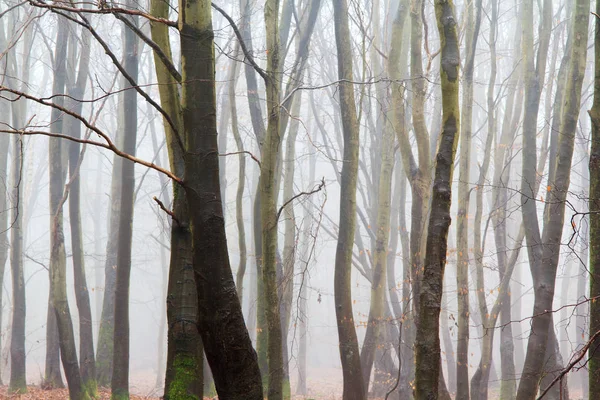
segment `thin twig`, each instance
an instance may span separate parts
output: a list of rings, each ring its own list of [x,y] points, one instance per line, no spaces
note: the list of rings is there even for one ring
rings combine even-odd
[[[164,204],[155,196],[154,195],[153,199],[158,205],[162,210],[172,217],[173,220],[179,225],[181,224],[173,212],[166,208]]]
[[[162,18],[155,17],[147,13],[138,10],[115,7],[103,7],[96,9],[87,9],[75,7],[69,7],[57,4],[57,3],[48,4],[38,0],[29,0],[30,4],[36,7],[49,9],[52,10],[59,10],[67,12],[95,14],[112,14],[117,13],[143,17],[153,22],[163,23],[168,26],[176,28],[178,25],[176,21],[172,21]]]
[[[316,193],[320,191],[324,188],[325,184],[324,178],[323,177],[319,185],[314,189],[309,192],[301,192],[295,195],[285,202],[279,209],[276,216],[276,223],[279,219],[281,214],[287,205],[288,205],[296,199],[302,196],[309,196]]]
[[[541,400],[550,390],[554,384],[563,378],[586,354],[588,350],[594,342],[600,335],[600,331],[597,331],[589,340],[583,348],[579,352],[578,356],[566,367],[563,370],[549,385],[541,394],[536,400]]]
[[[268,79],[266,72],[256,63],[252,55],[248,50],[245,44],[245,42],[236,24],[232,18],[221,8],[214,3],[211,3],[212,8],[218,11],[228,21],[232,28],[239,42],[244,55],[250,64],[263,79],[266,80]]]
[[[248,151],[236,151],[238,152],[233,152],[220,154],[218,155],[222,157],[225,156],[236,155],[243,154],[247,154],[258,164],[259,168],[261,167],[261,163],[259,159],[252,153]]]

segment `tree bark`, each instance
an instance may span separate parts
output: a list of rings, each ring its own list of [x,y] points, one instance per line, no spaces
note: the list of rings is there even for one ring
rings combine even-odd
[[[261,379],[257,361],[244,321],[240,303],[236,291],[228,256],[222,205],[219,186],[216,115],[214,49],[210,2],[179,0],[179,23],[182,63],[182,85],[181,100],[184,129],[182,133],[185,146],[185,178],[184,185],[193,240],[193,263],[198,299],[198,325],[207,358],[211,368],[219,398],[226,400],[246,399],[251,400],[263,400]]]
[[[415,399],[420,400],[437,399],[439,394],[441,360],[440,355],[439,326],[439,318],[443,288],[443,277],[446,258],[448,229],[450,225],[451,186],[455,155],[459,134],[459,86],[458,73],[460,56],[458,47],[457,22],[455,18],[453,1],[436,0],[435,7],[441,43],[441,73],[443,112],[443,118],[441,138],[436,160],[435,174],[432,195],[432,204],[427,237],[426,253],[420,297],[419,312],[419,319],[415,344],[416,352]]]

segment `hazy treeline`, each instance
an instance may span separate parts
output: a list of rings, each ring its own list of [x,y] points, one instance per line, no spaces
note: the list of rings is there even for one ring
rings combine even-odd
[[[99,387],[109,387],[115,400],[139,391],[173,400],[217,395],[222,399],[272,399],[342,397],[346,400],[373,398],[426,399],[600,399],[600,308],[600,99],[600,4],[589,0],[282,0],[95,2],[1,0],[0,5],[0,304],[0,379],[17,395],[33,383],[47,389],[68,387],[71,399],[96,398]]]

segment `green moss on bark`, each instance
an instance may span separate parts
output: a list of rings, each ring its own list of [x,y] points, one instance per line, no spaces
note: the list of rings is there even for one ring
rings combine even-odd
[[[175,369],[175,375],[170,387],[166,389],[166,398],[169,400],[199,400],[198,396],[191,394],[189,390],[190,385],[195,381],[198,368],[196,361],[193,357],[179,354],[176,357],[173,364],[173,368]]]

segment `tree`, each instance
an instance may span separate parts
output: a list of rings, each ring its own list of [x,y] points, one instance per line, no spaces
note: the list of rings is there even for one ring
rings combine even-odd
[[[356,225],[356,190],[358,170],[359,136],[359,130],[353,86],[351,82],[353,78],[351,41],[348,20],[348,5],[346,0],[334,0],[333,3],[338,64],[338,76],[341,81],[339,86],[340,109],[342,120],[344,144],[343,157],[345,161],[342,167],[341,178],[340,210],[339,229],[335,258],[334,293],[340,353],[343,375],[343,400],[358,400],[366,398],[365,386],[361,369],[357,337],[354,322],[351,291],[352,250]]]
[[[432,205],[429,222],[424,269],[421,290],[420,289],[419,319],[415,344],[416,351],[415,398],[419,400],[438,399],[441,360],[440,356],[439,327],[439,318],[441,303],[444,270],[446,259],[448,229],[450,224],[451,185],[460,124],[458,92],[459,88],[458,71],[460,57],[458,45],[457,22],[455,18],[453,1],[436,0],[435,5],[438,29],[441,40],[441,73],[443,110],[442,132],[437,154],[432,194]]]
[[[205,353],[211,368],[219,397],[225,399],[262,399],[262,384],[256,356],[245,325],[229,262],[222,205],[219,186],[214,65],[214,46],[210,3],[206,1],[194,1],[180,0],[180,9],[186,11],[179,14],[178,26],[180,33],[182,72],[182,83],[181,100],[184,128],[181,139],[185,146],[184,157],[185,179],[183,186],[188,205],[193,243],[193,265],[196,282],[198,301],[198,326],[203,342]]]
[[[589,172],[590,176],[589,187],[589,244],[590,298],[600,297],[600,16],[600,2],[596,2],[594,45],[594,59],[595,63],[594,78],[594,96],[592,108],[589,112],[592,130],[591,135],[591,147],[589,163]],[[600,352],[589,352],[589,398],[595,398],[600,396]],[[590,304],[590,317],[589,336],[591,337],[600,330],[600,304],[593,300]]]
[[[580,104],[587,49],[587,37],[589,1],[581,0],[575,3],[574,22],[571,33],[572,37],[571,56],[565,89],[565,100],[562,111],[555,167],[550,167],[545,213],[544,230],[540,237],[534,200],[531,196],[531,182],[535,181],[535,170],[531,171],[531,161],[535,162],[535,125],[524,131],[523,179],[521,187],[521,196],[531,270],[534,283],[534,299],[532,330],[536,334],[530,334],[524,368],[517,394],[517,400],[535,399],[548,345],[553,347],[555,342],[552,314],[547,312],[552,306],[565,210],[565,202],[570,182],[570,174],[576,128]],[[532,58],[528,55],[532,48],[530,34],[525,26],[532,17],[532,11],[528,5],[524,5],[524,48],[528,79],[526,99],[528,106],[535,92],[532,73]],[[530,124],[534,124],[538,118],[534,118]],[[530,156],[532,160],[524,160]]]

